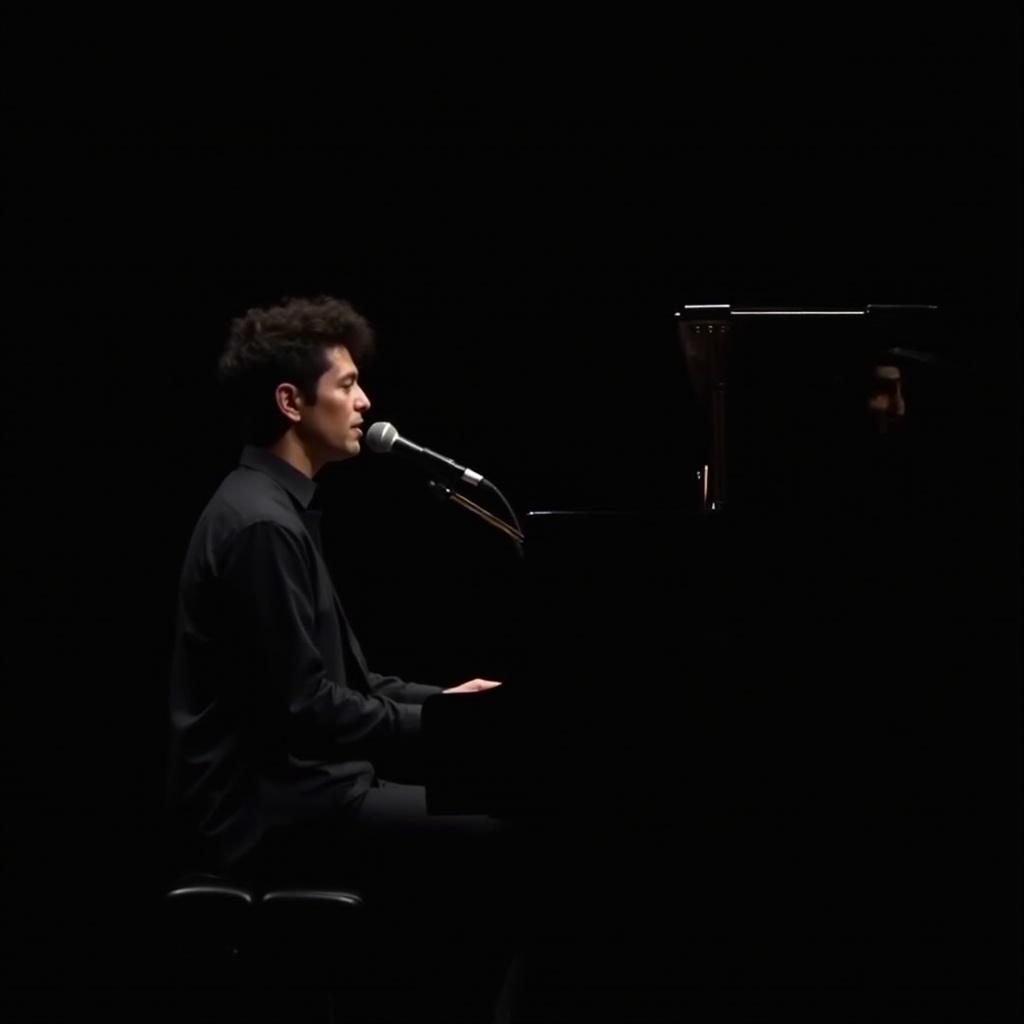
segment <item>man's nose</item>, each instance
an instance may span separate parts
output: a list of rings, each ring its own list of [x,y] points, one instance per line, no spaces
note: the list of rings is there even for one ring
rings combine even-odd
[[[357,407],[363,411],[368,410],[371,406],[370,400],[366,392],[360,387],[357,399]]]

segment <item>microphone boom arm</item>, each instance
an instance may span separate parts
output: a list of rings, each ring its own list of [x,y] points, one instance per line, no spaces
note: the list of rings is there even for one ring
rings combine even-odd
[[[452,501],[471,512],[512,539],[521,548],[524,542],[524,534],[517,524],[513,526],[493,514],[460,493],[432,479],[431,486],[435,493],[442,497]]]

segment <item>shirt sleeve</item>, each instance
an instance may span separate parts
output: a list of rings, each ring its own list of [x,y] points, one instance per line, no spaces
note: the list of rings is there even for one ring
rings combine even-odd
[[[269,693],[256,695],[261,704],[286,718],[280,725],[298,747],[341,747],[395,737],[419,735],[421,707],[391,699],[386,684],[368,696],[350,687],[343,678],[344,665],[333,669],[343,677],[330,678],[316,640],[316,600],[309,559],[301,538],[280,523],[261,520],[242,529],[234,537],[221,566],[221,583],[239,641],[246,649],[246,660]]]
[[[421,705],[430,697],[442,692],[442,688],[428,685],[405,681],[395,676],[386,676],[371,672],[368,675],[371,690],[376,694],[389,697],[397,701],[409,704]]]

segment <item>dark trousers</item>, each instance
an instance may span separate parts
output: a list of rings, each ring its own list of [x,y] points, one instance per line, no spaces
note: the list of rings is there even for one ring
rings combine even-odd
[[[357,936],[339,951],[339,988],[348,989],[344,1004],[350,1008],[353,980],[374,1019],[402,1019],[412,1006],[418,1020],[490,1021],[510,971],[527,939],[523,936],[531,921],[530,903],[535,844],[525,838],[527,830],[486,815],[428,815],[424,787],[380,780],[350,814],[336,821],[297,826],[270,836],[240,872],[258,882],[352,888],[364,895],[366,911]]]

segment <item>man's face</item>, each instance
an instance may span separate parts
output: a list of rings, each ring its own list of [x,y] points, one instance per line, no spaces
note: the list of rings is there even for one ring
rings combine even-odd
[[[327,350],[330,365],[317,381],[317,399],[315,404],[304,406],[299,430],[306,444],[314,449],[324,462],[344,460],[359,455],[364,413],[370,408],[370,401],[358,382],[358,371],[346,347],[341,346]]]
[[[902,376],[899,367],[888,365],[877,365],[874,370],[874,376],[867,402],[867,409],[879,433],[886,433],[890,426],[901,421],[906,416],[906,405],[902,389]]]

